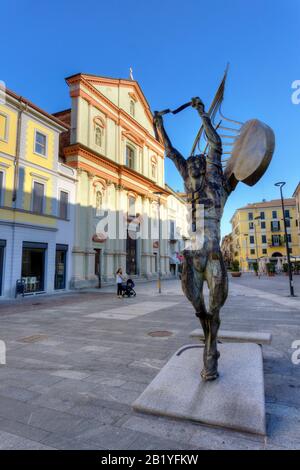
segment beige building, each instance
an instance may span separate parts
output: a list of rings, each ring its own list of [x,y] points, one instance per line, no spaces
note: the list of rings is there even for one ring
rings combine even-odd
[[[299,182],[294,192],[293,197],[295,198],[296,204],[296,224],[298,229],[299,241],[300,244],[300,182]]]
[[[169,232],[168,243],[169,261],[170,267],[169,267],[171,275],[175,276],[179,273],[182,260],[182,256],[181,254],[184,249],[189,236],[188,233],[188,220],[187,205],[184,198],[185,194],[176,192],[166,184],[166,189],[171,193],[167,200],[167,216],[169,227],[168,234]]]
[[[55,114],[61,120],[70,125],[71,130],[63,135],[61,141],[61,157],[66,164],[77,170],[77,186],[75,242],[73,252],[73,287],[78,288],[98,285],[103,281],[111,281],[119,267],[131,277],[151,278],[156,276],[158,271],[158,197],[161,203],[161,219],[163,223],[161,251],[161,269],[163,277],[170,274],[168,229],[168,212],[167,199],[170,193],[165,187],[164,176],[164,148],[156,138],[153,127],[153,118],[147,101],[137,81],[101,77],[87,74],[76,74],[66,79],[70,92],[72,103],[71,108]]]
[[[236,210],[231,220],[232,228],[232,242],[233,258],[238,260],[243,271],[247,271],[253,267],[253,263],[263,258],[267,261],[271,261],[276,262],[280,256],[285,262],[286,256],[286,250],[283,215],[282,212],[281,199],[266,201],[250,204]],[[296,200],[293,198],[284,199],[285,211],[285,216],[287,227],[289,249],[292,261],[300,257],[299,234],[296,213]]]
[[[234,258],[233,253],[233,245],[232,234],[227,234],[229,235],[225,235],[222,239],[221,245],[221,249],[223,256],[224,261],[227,267],[230,267],[232,262]]]

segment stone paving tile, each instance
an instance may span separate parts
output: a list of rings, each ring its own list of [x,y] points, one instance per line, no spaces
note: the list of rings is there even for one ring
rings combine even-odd
[[[108,450],[103,447],[100,447],[98,443],[94,443],[93,441],[89,440],[88,441],[75,438],[69,438],[64,435],[61,435],[56,433],[52,433],[45,441],[47,443],[46,446],[48,445],[57,450]]]
[[[239,436],[239,433],[233,434],[226,431],[226,435],[223,430],[220,434],[214,430],[199,429],[195,432],[189,443],[202,448],[213,450],[263,450],[266,446],[264,441],[260,442],[253,437],[253,441],[250,434],[248,439],[244,434],[243,437]]]
[[[52,450],[53,448],[31,440],[3,431],[0,431],[0,450],[13,450],[11,449],[18,450]]]
[[[41,441],[50,435],[50,432],[42,430],[43,429],[38,428],[16,421],[4,418],[0,418],[0,429],[2,430],[30,440],[38,442]]]
[[[138,312],[140,303],[150,302],[175,302],[174,307],[152,311],[129,321],[94,318],[87,315],[120,308],[120,302],[111,294],[101,292],[77,293],[61,296],[47,296],[39,298],[40,305],[35,307],[30,299],[8,304],[1,312],[1,336],[8,344],[7,366],[0,367],[0,431],[19,436],[14,445],[18,449],[39,441],[42,445],[57,448],[135,448],[160,448],[181,449],[183,445],[195,448],[299,448],[300,424],[299,420],[300,398],[299,389],[300,367],[291,363],[291,341],[300,338],[300,313],[285,302],[272,302],[272,297],[264,298],[264,291],[277,293],[273,283],[278,284],[280,294],[286,287],[286,279],[278,277],[271,283],[267,278],[261,284],[252,276],[243,275],[238,281],[230,279],[231,294],[222,311],[222,329],[270,331],[273,335],[272,345],[263,348],[268,421],[268,436],[265,442],[250,436],[225,430],[216,430],[204,426],[134,413],[130,405],[157,374],[160,369],[179,347],[192,342],[189,333],[199,325],[192,308],[182,295],[177,281],[164,282],[162,296],[156,295],[154,283],[140,285],[136,300],[122,303]],[[35,343],[21,343],[18,339],[44,333],[47,338]],[[148,333],[156,330],[170,330],[174,335],[164,338],[149,337]],[[245,295],[248,279],[252,288],[262,291],[257,295],[252,291]],[[300,277],[295,287],[300,289]],[[29,444],[20,439],[29,440]]]
[[[6,397],[11,398],[25,402],[31,401],[38,397],[39,397],[39,393],[22,388],[17,386],[7,385],[1,385],[0,388],[0,401],[2,396]]]
[[[128,447],[129,450],[196,450],[201,449],[193,445],[180,442],[173,441],[169,439],[163,437],[157,438],[145,433],[140,433],[137,439],[130,445]]]
[[[74,415],[87,418],[92,418],[98,421],[102,424],[113,424],[121,418],[124,414],[124,412],[119,411],[102,407],[95,401],[95,403],[87,403],[76,405],[69,409],[69,413],[71,413]]]
[[[77,380],[82,380],[92,374],[88,373],[72,370],[58,370],[60,371],[56,371],[49,373],[52,375],[58,376],[59,377],[72,379]]]
[[[78,432],[89,427],[89,423],[85,420],[80,417],[72,415],[68,413],[44,408],[38,408],[40,409],[33,410],[28,419],[27,424],[50,432],[71,433]]]
[[[172,420],[149,416],[134,416],[129,418],[122,426],[122,427],[143,433],[147,433],[155,436],[165,438],[174,441],[180,442],[184,444],[189,442],[195,433],[197,429],[196,425],[187,424],[183,422]]]

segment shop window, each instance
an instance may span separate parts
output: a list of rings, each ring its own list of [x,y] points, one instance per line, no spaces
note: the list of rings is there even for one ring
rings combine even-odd
[[[32,293],[45,291],[44,290],[45,258],[46,248],[47,250],[47,244],[41,243],[23,242],[22,263],[22,279],[25,284],[25,293]]]
[[[55,290],[59,290],[67,288],[66,287],[66,272],[67,254],[68,246],[66,245],[56,245],[56,251],[55,272],[55,284],[54,286]]]

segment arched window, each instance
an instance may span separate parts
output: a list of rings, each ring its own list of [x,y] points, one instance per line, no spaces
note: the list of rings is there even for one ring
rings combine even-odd
[[[151,166],[152,172],[152,178],[156,180],[157,176],[157,167],[156,163],[153,163],[153,161]]]
[[[100,190],[99,189],[96,193],[96,216],[100,216],[101,215],[102,207],[102,194]]]
[[[134,197],[133,196],[129,196],[128,201],[128,215],[131,216],[135,217],[136,215],[135,206],[135,202],[136,202]]]
[[[134,169],[135,167],[135,153],[134,149],[130,146],[127,145],[126,148],[126,164],[129,168]]]
[[[135,102],[132,100],[130,100],[130,113],[134,118],[135,114]]]
[[[102,127],[96,126],[95,131],[95,144],[100,147],[102,146],[102,136],[103,130],[100,128]]]

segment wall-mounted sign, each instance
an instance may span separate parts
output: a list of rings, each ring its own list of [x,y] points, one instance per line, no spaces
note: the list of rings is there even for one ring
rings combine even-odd
[[[94,234],[92,238],[93,242],[100,243],[102,243],[106,241],[107,237],[107,235],[102,233],[97,233],[99,234]]]

